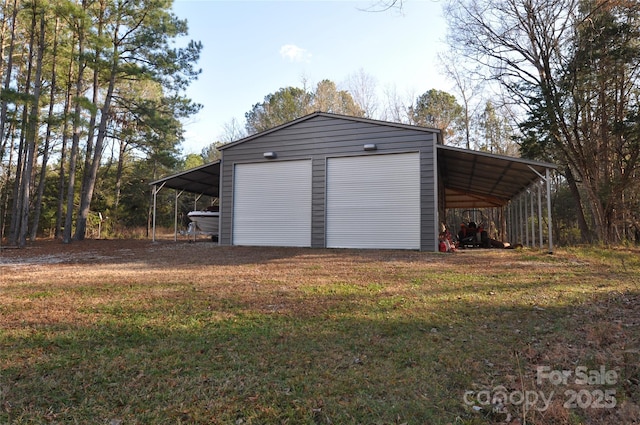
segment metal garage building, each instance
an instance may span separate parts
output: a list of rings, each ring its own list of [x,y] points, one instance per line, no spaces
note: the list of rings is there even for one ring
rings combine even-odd
[[[386,248],[437,251],[440,218],[446,208],[503,206],[546,174],[554,165],[454,148],[439,144],[439,130],[318,112],[272,129],[221,147],[223,160],[150,183],[156,188],[165,187],[217,196],[220,200],[220,223],[219,244],[224,245],[286,246],[326,248]],[[206,174],[211,184],[206,191],[195,187]]]
[[[436,146],[440,131],[321,113],[315,113],[271,130],[222,147],[220,202],[221,206],[220,243],[224,245],[263,245],[353,248],[395,248],[433,250],[437,239],[437,209]]]

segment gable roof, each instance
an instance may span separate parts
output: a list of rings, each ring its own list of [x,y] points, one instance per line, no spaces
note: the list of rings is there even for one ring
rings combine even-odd
[[[415,126],[406,124],[390,122],[359,117],[323,112],[318,111],[264,131],[224,145],[217,149],[222,150],[236,146],[278,131],[312,119],[318,117],[339,119],[348,121],[359,122],[378,125],[395,128],[399,128],[430,133],[434,133],[441,134],[440,130],[432,128]]]

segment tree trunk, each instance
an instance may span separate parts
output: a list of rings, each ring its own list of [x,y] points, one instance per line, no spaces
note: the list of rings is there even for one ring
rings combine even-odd
[[[6,229],[5,228],[6,221],[9,209],[9,192],[8,188],[3,188],[2,192],[0,192],[3,196],[2,203],[2,217],[0,217],[0,241],[4,238]],[[9,153],[8,162],[9,164],[13,163],[15,151],[13,143],[9,143]],[[13,129],[13,125],[10,125],[7,129],[5,138],[8,142],[12,140]],[[9,182],[11,175],[11,167],[6,167],[6,171],[4,175],[4,181]]]
[[[33,83],[34,86],[31,109],[29,113],[26,146],[27,146],[26,159],[24,170],[24,176],[22,180],[22,195],[23,199],[22,203],[21,222],[19,236],[19,247],[25,247],[29,230],[29,212],[31,205],[31,195],[37,151],[38,134],[37,130],[39,121],[39,106],[42,84],[42,70],[44,51],[45,26],[44,13],[37,10],[38,5],[35,1],[32,5],[32,34],[30,42],[30,58],[33,59],[33,51],[37,50],[35,77]],[[39,13],[42,13],[40,29],[37,28]],[[36,42],[35,36],[39,31],[39,36]]]
[[[66,184],[65,172],[67,153],[67,149],[69,138],[69,118],[71,110],[71,99],[73,88],[73,72],[74,62],[70,59],[67,76],[67,80],[65,101],[63,111],[62,144],[60,154],[59,179],[58,188],[58,199],[56,217],[56,222],[55,237],[59,238],[63,237],[63,231],[62,227],[64,222],[65,216],[64,210],[65,204],[65,188]],[[72,42],[70,57],[73,57],[75,44]]]
[[[84,240],[86,232],[86,219],[88,216],[90,205],[90,198],[87,202],[87,197],[91,184],[91,171],[93,158],[98,154],[97,149],[94,153],[94,145],[93,141],[95,133],[95,124],[98,111],[94,109],[91,114],[90,120],[88,126],[88,130],[83,171],[84,171],[81,186],[79,211],[77,216],[76,229],[74,240]],[[94,69],[93,105],[97,107],[98,98],[97,94],[100,89],[97,78],[98,76],[98,71]],[[82,212],[86,210],[86,214]]]
[[[11,86],[13,70],[13,62],[16,39],[16,32],[18,8],[18,0],[14,0],[10,15],[11,19],[8,50],[6,54],[6,64],[2,74],[4,74],[3,91],[8,92]],[[8,100],[5,99],[0,102],[0,161],[8,143],[10,146],[9,151],[10,153],[9,164],[13,163],[13,155],[15,151],[12,136],[14,125],[10,125],[10,129],[6,128],[8,112]],[[9,243],[15,246],[16,242],[16,236],[13,231],[15,224],[15,208],[12,208],[10,224],[8,229]],[[4,214],[2,221],[2,229],[0,229],[0,237],[4,236],[5,228],[5,222],[9,204],[9,191],[7,190],[5,201]],[[15,206],[15,202],[17,194],[17,186],[19,179],[19,165],[16,170],[13,192],[13,201],[12,206]],[[6,178],[6,182],[10,182],[11,172],[11,167],[7,167]],[[3,31],[2,50],[4,55],[4,33]],[[4,11],[9,12],[6,2]],[[9,16],[9,13],[5,13],[5,16]]]
[[[567,180],[568,185],[577,207],[576,210],[577,219],[581,237],[581,243],[591,243],[593,237],[592,233],[587,224],[584,214],[584,209],[580,193],[572,171],[569,166],[566,166],[564,172],[565,177]]]
[[[100,119],[92,164],[88,171],[89,175],[87,185],[82,192],[81,204],[77,219],[75,239],[79,240],[83,240],[86,232],[86,225],[97,177],[107,131],[107,126],[111,104],[115,86],[117,71],[117,52],[114,52],[114,56],[109,83],[103,106]]]
[[[110,87],[111,93],[106,95],[109,100],[105,99],[101,113],[100,129],[98,131],[98,138],[94,146],[93,142],[95,131],[95,125],[97,112],[98,96],[100,89],[100,83],[99,79],[100,65],[98,60],[101,55],[101,49],[98,47],[95,53],[96,58],[94,66],[93,83],[93,104],[95,108],[92,112],[88,128],[87,145],[85,156],[85,162],[84,173],[81,187],[80,204],[76,221],[76,230],[74,239],[83,241],[86,235],[87,219],[90,211],[90,207],[97,176],[97,172],[102,154],[102,147],[105,136],[102,129],[102,123],[109,110],[110,98],[114,89]],[[97,32],[97,37],[102,37],[103,27],[104,23],[103,20],[105,11],[103,6],[100,14]],[[110,79],[113,79],[115,85],[115,75]],[[106,122],[103,130],[106,132]]]
[[[80,99],[83,93],[83,89],[85,63],[82,58],[84,54],[84,44],[85,38],[84,29],[84,25],[80,25],[80,29],[78,32],[78,68],[75,85],[75,95],[73,121],[73,126],[72,145],[69,154],[69,170],[67,190],[66,215],[64,223],[63,240],[64,243],[70,243],[72,238],[72,227],[74,207],[75,187],[75,181],[77,169],[77,160],[80,141],[81,123],[81,108]],[[87,5],[83,0],[83,6]]]
[[[10,38],[8,49],[6,66],[4,72],[5,77],[3,85],[3,91],[8,91],[11,86],[13,66],[13,59],[15,46],[16,32],[16,25],[18,9],[18,0],[14,0],[13,3]],[[7,106],[7,100],[2,100],[0,108],[0,145],[2,145],[2,149],[0,150],[0,154],[4,151],[5,129],[7,118],[8,107]]]
[[[24,180],[26,175],[25,170],[27,166],[28,152],[27,143],[27,131],[29,112],[29,106],[26,102],[22,108],[22,116],[20,128],[20,138],[16,171],[16,180],[14,184],[12,210],[11,214],[12,218],[10,223],[9,240],[10,244],[20,246],[21,227],[23,224],[22,217],[25,199]],[[32,48],[34,35],[32,31],[32,36],[29,45],[29,58],[23,62],[27,64],[26,81],[23,88],[25,97],[30,95],[32,68],[33,61],[31,60],[33,50]],[[30,172],[29,174],[29,183],[30,181]],[[28,195],[26,200],[28,201]],[[28,209],[28,203],[26,208]]]
[[[52,129],[51,123],[54,113],[55,102],[56,80],[57,39],[59,20],[56,18],[54,29],[52,68],[50,87],[50,97],[46,130],[41,168],[35,203],[34,214],[30,236],[31,240],[36,240],[42,208],[42,201],[45,187],[48,161],[50,153],[50,145]],[[45,46],[44,45],[45,15],[44,10],[41,16],[41,46]]]

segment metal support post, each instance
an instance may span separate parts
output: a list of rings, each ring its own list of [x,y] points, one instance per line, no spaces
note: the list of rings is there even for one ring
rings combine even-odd
[[[524,224],[525,242],[525,246],[530,247],[529,232],[529,225],[528,208],[527,195],[526,191],[522,194],[524,201]]]
[[[156,215],[157,197],[157,187],[155,184],[153,187],[153,201],[152,232],[152,242],[155,242],[156,219]]]
[[[157,194],[164,186],[166,182],[163,182],[158,188],[155,184],[153,187],[153,210],[152,215],[153,213],[152,220],[152,241],[155,242],[156,240],[155,235],[156,237],[156,226],[157,204]]]
[[[531,187],[529,192],[530,198],[530,204],[531,226],[531,248],[535,248],[536,244],[535,231],[535,223],[534,204],[534,200],[533,187]]]
[[[178,200],[180,196],[184,193],[184,189],[178,193],[177,189],[175,192],[175,196],[174,217],[174,241],[177,241],[178,227]]]
[[[551,188],[550,175],[550,171],[547,167],[546,172],[547,206],[548,220],[548,237],[549,251],[548,249],[549,254],[553,254],[553,244],[552,225],[551,202]]]
[[[544,249],[543,233],[542,212],[542,195],[541,197],[542,191],[542,182],[540,182],[537,186],[537,193],[538,201],[537,199],[538,209],[538,216],[539,228],[540,250]]]
[[[545,176],[543,176],[532,167],[530,165],[529,168],[537,174],[540,178],[546,182],[547,211],[548,219],[548,232],[549,254],[553,254],[553,244],[552,225],[551,202],[551,192],[550,169],[548,168],[545,169]]]
[[[523,232],[523,214],[522,210],[523,206],[522,195],[521,193],[518,198],[518,241],[519,245],[524,243]]]

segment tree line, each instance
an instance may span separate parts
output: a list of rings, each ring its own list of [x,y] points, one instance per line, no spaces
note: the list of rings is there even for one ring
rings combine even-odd
[[[385,101],[378,99],[378,88],[374,77],[361,70],[350,76],[341,86],[326,78],[315,85],[315,89],[310,89],[306,80],[302,82],[302,87],[288,86],[266,95],[262,101],[255,104],[245,114],[243,124],[235,118],[225,124],[222,133],[216,141],[202,151],[204,159],[214,159],[216,146],[243,138],[272,128],[314,112],[319,111],[441,129],[445,144],[507,155],[518,155],[518,146],[513,142],[514,133],[503,106],[487,98],[478,98],[475,102],[482,102],[482,107],[476,104],[472,111],[461,105],[454,94],[434,88],[413,98],[411,94],[399,97],[395,89],[385,90]]]
[[[181,47],[175,47],[175,39],[187,35],[187,23],[171,13],[171,2],[167,0],[5,0],[0,6],[0,68],[2,77],[0,91],[0,230],[10,243],[23,247],[28,239],[34,239],[46,220],[52,233],[66,242],[84,239],[93,207],[97,202],[105,212],[107,203],[112,214],[130,222],[135,222],[119,205],[132,179],[144,174],[157,175],[161,166],[166,170],[174,169],[179,159],[179,147],[182,137],[181,119],[197,111],[199,107],[182,94],[187,86],[200,72],[195,66],[200,55],[201,43],[192,41]],[[144,199],[137,199],[142,206],[148,203]]]
[[[449,19],[449,45],[461,64],[499,89],[506,100],[517,108],[517,138],[522,156],[549,161],[558,165],[561,177],[557,190],[564,195],[557,198],[565,207],[557,212],[566,225],[577,230],[577,242],[614,243],[631,240],[640,242],[640,175],[640,2],[630,0],[449,0],[446,13]]]

